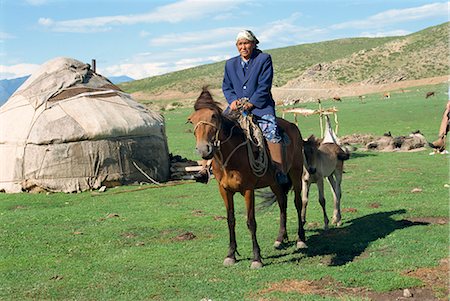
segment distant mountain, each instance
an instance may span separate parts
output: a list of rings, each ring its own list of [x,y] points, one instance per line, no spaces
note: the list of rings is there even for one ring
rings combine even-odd
[[[29,78],[29,74],[28,76],[20,77],[21,78],[8,79],[0,80],[0,106],[3,105],[14,92]],[[108,78],[113,84],[119,84],[125,82],[133,81],[134,79],[130,77],[124,75],[122,76],[112,76]]]
[[[9,97],[29,78],[29,74],[28,76],[20,77],[21,78],[8,79],[0,80],[0,105],[1,105],[6,102]]]
[[[123,76],[111,76],[107,78],[114,84],[121,84],[119,83],[134,81],[134,79],[125,75],[121,75]]]

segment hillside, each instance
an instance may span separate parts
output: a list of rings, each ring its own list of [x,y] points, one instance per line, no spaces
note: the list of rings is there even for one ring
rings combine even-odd
[[[407,80],[414,80],[425,78],[435,77],[449,74],[449,48],[448,44],[449,26],[449,22],[445,24],[429,28],[407,36],[399,37],[384,44],[373,48],[356,52],[347,57],[330,62],[325,62],[319,66],[314,66],[305,71],[300,78],[288,84],[289,87],[296,86],[301,86],[301,82],[305,80],[310,81],[314,81],[319,83],[329,81],[340,84],[358,83],[373,84],[383,84]]]
[[[277,49],[263,50],[272,55],[275,70],[273,91],[277,99],[295,98],[305,100],[317,97],[331,97],[334,93],[344,96],[351,91],[355,85],[368,87],[369,91],[382,91],[387,84],[400,83],[415,85],[419,79],[430,78],[438,78],[434,81],[442,82],[450,73],[448,59],[450,55],[448,46],[449,22],[405,36],[378,38],[349,38],[287,47]],[[218,63],[210,64],[121,84],[120,87],[127,92],[132,93],[135,98],[145,103],[161,100],[180,100],[194,97],[204,84],[208,84],[212,89],[216,89],[218,97],[222,97],[219,89],[222,81],[224,61]],[[365,93],[363,89],[357,93]]]

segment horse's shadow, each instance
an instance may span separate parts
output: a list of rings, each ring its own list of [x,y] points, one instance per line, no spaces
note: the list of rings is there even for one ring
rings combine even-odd
[[[385,237],[396,230],[407,228],[412,226],[427,225],[429,223],[421,222],[412,222],[404,219],[400,220],[396,220],[391,217],[394,215],[406,213],[405,209],[400,210],[374,213],[348,221],[343,227],[331,228],[328,230],[316,230],[319,232],[309,237],[307,241],[309,248],[298,252],[304,254],[309,257],[319,256],[323,256],[326,264],[330,266],[340,266],[352,261],[363,253],[371,242]],[[268,257],[270,258],[277,258],[286,256],[290,254],[281,254]],[[287,261],[299,261],[299,258],[293,258]],[[288,242],[287,246],[291,245]]]

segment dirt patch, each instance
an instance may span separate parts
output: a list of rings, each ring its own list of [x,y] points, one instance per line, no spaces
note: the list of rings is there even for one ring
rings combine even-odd
[[[192,240],[196,238],[196,236],[191,232],[187,232],[183,233],[179,235],[172,239],[175,241],[179,241]]]
[[[290,293],[297,293],[301,295],[319,295],[323,297],[332,297],[346,300],[350,297],[361,297],[369,299],[367,300],[380,301],[402,300],[415,301],[436,301],[441,300],[436,297],[431,289],[427,288],[411,288],[407,290],[409,297],[405,297],[405,291],[401,289],[383,293],[374,292],[362,287],[346,287],[341,283],[328,276],[318,280],[311,281],[309,280],[286,280],[279,282],[269,284],[267,288],[257,292],[254,299],[263,300],[272,300],[271,298],[265,295],[275,292]]]
[[[134,233],[130,232],[125,232],[121,234],[121,237],[129,239],[137,237],[138,235]]]
[[[449,223],[449,218],[447,217],[411,217],[403,220],[409,221],[415,223],[422,223],[433,224],[444,225]]]
[[[442,300],[448,300],[449,292],[450,294],[448,283],[449,285],[449,273],[448,275],[449,267],[449,258],[445,258],[439,262],[439,266],[430,268],[420,268],[414,271],[405,272],[406,276],[417,278],[423,282],[426,287],[429,287],[433,290],[434,294]]]
[[[288,83],[282,87],[271,89],[275,100],[298,99],[302,102],[317,101],[317,98],[324,99],[332,98],[336,96],[343,97],[354,97],[374,93],[380,93],[380,98],[382,98],[383,94],[388,91],[392,91],[404,89],[412,87],[444,83],[448,81],[448,75],[443,76],[414,80],[402,80],[397,82],[380,84],[354,83],[346,85],[342,85],[331,81],[326,81],[319,82],[305,78],[295,79]]]
[[[317,295],[326,296],[342,297],[350,295],[359,295],[361,296],[368,291],[364,288],[349,288],[345,287],[340,283],[336,281],[330,277],[326,277],[319,280],[314,281],[304,280],[286,280],[270,284],[268,288],[263,290],[258,293],[258,295],[263,295],[274,292],[292,293],[292,292],[306,295],[311,294]]]

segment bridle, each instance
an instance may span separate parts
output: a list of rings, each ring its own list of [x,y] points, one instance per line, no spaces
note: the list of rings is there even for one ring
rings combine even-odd
[[[230,159],[235,152],[241,147],[247,144],[248,144],[248,140],[246,140],[240,144],[235,147],[230,153],[224,162],[223,157],[221,150],[220,149],[220,145],[229,141],[233,135],[233,131],[236,126],[236,125],[231,128],[229,136],[224,140],[222,142],[219,138],[219,136],[221,128],[221,124],[218,126],[210,122],[202,120],[195,124],[193,132],[195,136],[196,131],[200,125],[207,125],[212,127],[216,129],[216,132],[214,136],[214,140],[210,142],[212,142],[213,146],[217,148],[218,152],[218,160],[221,164],[222,165],[221,169],[225,169]]]
[[[214,147],[216,147],[220,148],[220,143],[221,143],[219,139],[219,134],[221,126],[219,127],[214,124],[210,122],[201,120],[195,125],[193,130],[194,136],[197,129],[200,125],[208,125],[214,128],[215,128],[216,132],[214,136],[214,139],[215,140],[211,141]]]

